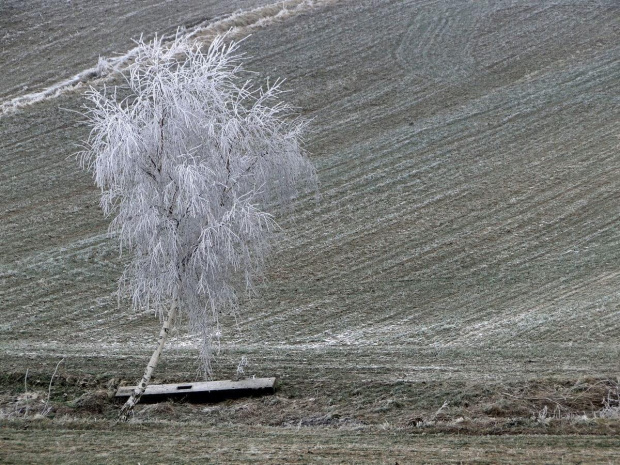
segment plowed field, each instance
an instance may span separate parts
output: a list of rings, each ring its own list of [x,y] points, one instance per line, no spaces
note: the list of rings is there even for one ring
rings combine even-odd
[[[272,7],[265,1],[160,2],[7,1],[0,5],[0,388],[0,462],[83,463],[90,449],[104,451],[96,463],[140,462],[140,455],[115,455],[113,447],[134,431],[136,454],[161,451],[143,460],[288,463],[459,463],[617,462],[618,437],[568,436],[572,434],[616,434],[620,420],[600,417],[604,407],[615,408],[620,366],[620,7],[615,0],[525,1],[291,1]],[[214,365],[216,378],[231,378],[243,354],[249,359],[248,375],[280,377],[277,396],[208,406],[141,406],[132,425],[112,426],[116,406],[95,394],[138,379],[154,346],[159,323],[151,314],[130,312],[117,300],[116,285],[124,263],[98,206],[98,193],[73,156],[89,133],[80,116],[86,85],[114,84],[82,72],[97,65],[98,56],[119,57],[131,50],[135,38],[218,24],[235,27],[237,36],[253,34],[242,43],[247,65],[261,79],[286,78],[287,97],[311,123],[305,145],[318,170],[321,198],[300,198],[293,211],[278,218],[283,230],[256,297],[245,301],[237,322],[225,322],[220,354]],[[195,339],[180,328],[173,336],[156,374],[159,380],[193,380],[197,369]],[[19,394],[31,389],[45,399],[55,365],[63,359],[50,392],[53,410],[46,420],[27,419]],[[197,456],[185,446],[172,456],[172,443],[204,441],[203,432],[209,437]],[[45,91],[62,82],[83,85]],[[53,430],[61,431],[66,443],[55,443]],[[475,436],[488,433],[515,434],[509,437]],[[462,445],[456,433],[473,435]]]

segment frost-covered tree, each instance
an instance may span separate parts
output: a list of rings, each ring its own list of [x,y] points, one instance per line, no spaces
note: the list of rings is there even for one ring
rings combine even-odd
[[[241,66],[237,43],[226,43],[223,37],[216,38],[205,52],[200,44],[179,36],[169,44],[158,38],[149,43],[139,42],[134,61],[125,73],[126,88],[111,91],[91,89],[86,95],[90,102],[86,114],[92,129],[81,159],[102,192],[100,204],[105,214],[113,217],[109,230],[120,238],[121,249],[130,251],[130,261],[120,281],[120,291],[130,294],[134,309],[153,309],[163,322],[157,347],[136,390],[122,409],[121,418],[126,419],[144,391],[156,366],[168,333],[178,313],[202,339],[200,355],[205,374],[210,374],[211,344],[219,334],[218,313],[236,310],[238,293],[252,287],[253,278],[261,270],[271,234],[277,226],[268,210],[291,201],[301,188],[312,188],[316,181],[314,169],[300,146],[303,123],[292,117],[291,108],[279,100],[281,92],[279,81],[265,89],[257,89],[252,82],[240,80]]]

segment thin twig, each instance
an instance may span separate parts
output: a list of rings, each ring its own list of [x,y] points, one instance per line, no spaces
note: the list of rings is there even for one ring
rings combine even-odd
[[[446,400],[438,410],[437,410],[433,416],[432,415],[431,421],[435,421],[440,413],[447,407],[449,406],[449,402]]]
[[[53,381],[54,378],[57,372],[59,365],[65,360],[64,356],[57,364],[54,371],[49,384],[48,389],[48,393],[47,397],[43,411],[43,415],[47,415],[48,411],[48,406],[51,394],[51,389]]]
[[[28,414],[29,408],[29,400],[27,392],[28,392],[27,383],[27,378],[29,369],[27,368],[24,381],[24,386],[26,402],[26,409],[24,414],[25,418]]]

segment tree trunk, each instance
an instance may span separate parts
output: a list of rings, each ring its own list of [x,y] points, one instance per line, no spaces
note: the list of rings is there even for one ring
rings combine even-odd
[[[144,374],[140,382],[136,387],[132,394],[123,406],[118,417],[120,421],[127,421],[129,417],[133,412],[134,407],[138,403],[148,384],[157,365],[164,345],[167,339],[168,333],[177,311],[177,306],[176,302],[173,302],[168,314],[164,319],[163,325],[160,331],[157,347],[152,356],[148,364]]]

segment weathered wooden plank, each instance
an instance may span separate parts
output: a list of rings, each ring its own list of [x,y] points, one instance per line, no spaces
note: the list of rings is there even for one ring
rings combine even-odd
[[[177,399],[184,398],[191,401],[212,402],[233,398],[271,394],[275,393],[275,385],[276,377],[270,378],[250,378],[238,381],[226,380],[203,382],[195,382],[170,384],[148,385],[142,397],[140,402],[155,402],[172,398]],[[118,399],[129,397],[136,386],[123,386],[118,389],[115,396]]]

